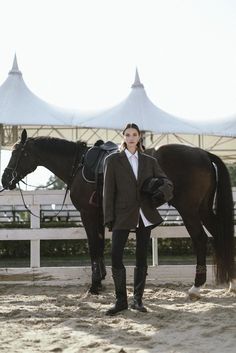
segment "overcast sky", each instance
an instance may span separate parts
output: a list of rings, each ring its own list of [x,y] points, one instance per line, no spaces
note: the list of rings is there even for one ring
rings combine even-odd
[[[87,110],[111,107],[126,98],[130,91],[130,87],[134,79],[135,68],[138,67],[140,78],[150,99],[160,108],[174,115],[188,119],[209,120],[229,116],[236,113],[236,1],[231,0],[52,0],[0,0],[0,85],[4,82],[11,67],[15,51],[18,59],[18,65],[29,88],[42,99],[59,106]]]
[[[236,1],[232,0],[70,0],[0,0],[0,84],[4,81],[12,64],[14,53],[17,53],[19,67],[27,84],[32,91],[43,99],[60,106],[81,108],[86,110],[109,107],[118,103],[128,95],[134,76],[136,65],[150,99],[161,108],[170,113],[185,118],[208,119],[228,116],[236,113]]]

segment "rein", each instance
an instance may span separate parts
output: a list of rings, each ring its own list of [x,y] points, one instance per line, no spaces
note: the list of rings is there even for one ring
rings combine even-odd
[[[38,218],[42,218],[41,217],[33,213],[26,204],[25,202],[23,193],[20,187],[19,183],[17,183],[21,196],[23,204],[27,211],[32,215]],[[64,196],[61,208],[60,209],[54,216],[55,217],[57,217],[62,210],[65,204],[65,202],[69,189],[67,186]]]
[[[34,187],[36,189],[45,189],[52,185],[56,183],[56,180],[54,180],[54,181],[50,183],[45,186],[37,186],[29,184],[23,180],[20,180],[23,184],[30,187]]]
[[[75,176],[78,170],[83,164],[84,155],[83,153],[79,161],[79,142],[76,142],[76,150],[74,159],[72,167],[71,172],[67,185],[67,189],[69,190],[71,186]]]

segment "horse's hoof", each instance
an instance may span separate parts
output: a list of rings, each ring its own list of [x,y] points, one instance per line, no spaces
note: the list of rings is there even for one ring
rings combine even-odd
[[[200,299],[201,298],[200,291],[200,287],[195,287],[194,285],[189,289],[188,294],[188,295],[190,299],[191,300],[195,301]]]
[[[229,292],[231,292],[236,293],[236,280],[232,280],[230,283],[229,288]]]
[[[99,295],[99,289],[96,287],[90,287],[88,292],[93,295]]]

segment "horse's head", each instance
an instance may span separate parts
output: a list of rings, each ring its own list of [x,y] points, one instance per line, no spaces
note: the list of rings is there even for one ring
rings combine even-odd
[[[30,142],[27,138],[27,133],[24,128],[21,135],[21,141],[13,146],[12,154],[9,162],[3,173],[2,178],[2,184],[5,189],[9,189],[11,190],[15,188],[17,183],[27,175],[32,172],[37,168],[37,164],[35,159],[31,152],[30,147]]]

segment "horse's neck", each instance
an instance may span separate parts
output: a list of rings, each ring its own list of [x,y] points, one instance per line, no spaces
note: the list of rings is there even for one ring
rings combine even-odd
[[[74,157],[73,153],[69,154],[60,154],[56,155],[54,151],[54,154],[49,151],[41,151],[37,148],[37,153],[39,161],[39,165],[44,167],[51,171],[54,174],[66,183],[68,183],[71,176],[74,158]]]
[[[54,155],[52,158],[48,158],[48,160],[44,162],[44,164],[43,166],[49,170],[58,177],[66,183],[68,183],[71,173],[73,161],[71,156],[66,157],[64,156],[59,156],[59,158],[57,160]]]

